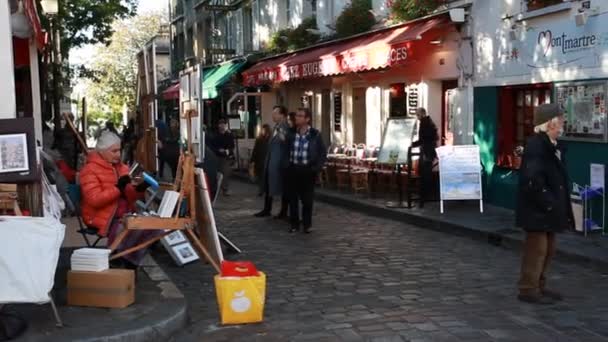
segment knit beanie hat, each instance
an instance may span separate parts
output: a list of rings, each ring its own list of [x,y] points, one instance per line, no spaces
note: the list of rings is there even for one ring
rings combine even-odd
[[[543,104],[538,106],[534,114],[534,118],[533,122],[534,126],[537,126],[545,123],[551,120],[556,117],[563,115],[563,111],[561,109],[558,104],[550,103],[552,104]]]

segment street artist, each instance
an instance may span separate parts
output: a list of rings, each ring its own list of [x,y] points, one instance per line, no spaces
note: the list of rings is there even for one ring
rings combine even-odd
[[[147,185],[142,179],[130,178],[128,166],[121,162],[121,142],[119,136],[106,130],[99,138],[96,145],[96,151],[88,154],[86,164],[81,171],[80,178],[82,197],[82,215],[86,226],[97,229],[99,235],[108,237],[108,245],[111,245],[123,228],[122,217],[126,214],[133,211],[136,200],[143,197]],[[118,248],[117,253],[164,233],[158,230],[143,230],[131,232]],[[137,268],[146,253],[146,249],[142,249],[124,256],[115,263],[120,266],[133,269]]]

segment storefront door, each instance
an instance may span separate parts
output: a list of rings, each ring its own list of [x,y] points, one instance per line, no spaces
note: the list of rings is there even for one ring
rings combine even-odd
[[[353,109],[352,113],[353,117],[353,144],[365,144],[366,142],[366,88],[353,88]]]

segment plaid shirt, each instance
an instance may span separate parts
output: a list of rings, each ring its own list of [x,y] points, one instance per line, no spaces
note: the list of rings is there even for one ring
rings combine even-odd
[[[290,162],[295,165],[300,165],[305,166],[309,164],[308,154],[308,150],[310,134],[310,126],[303,135],[296,131],[294,142],[290,154]]]

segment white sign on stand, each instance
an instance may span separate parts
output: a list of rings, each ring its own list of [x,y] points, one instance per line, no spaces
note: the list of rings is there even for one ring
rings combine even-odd
[[[479,146],[475,145],[459,145],[457,146],[443,146],[436,149],[439,160],[440,190],[440,212],[444,213],[444,201],[451,200],[479,200],[480,204],[480,212],[483,213],[483,207],[481,169]]]
[[[602,164],[590,164],[590,185],[592,189],[604,189],[605,185],[605,166]]]

